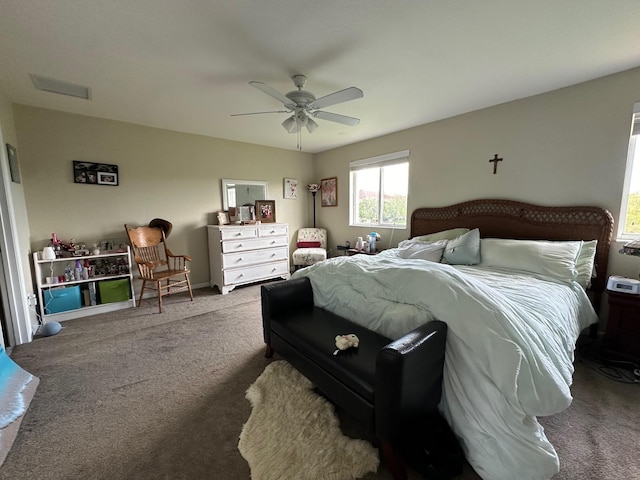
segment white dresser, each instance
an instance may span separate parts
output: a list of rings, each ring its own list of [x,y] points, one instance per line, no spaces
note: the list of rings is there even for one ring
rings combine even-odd
[[[211,287],[217,286],[223,295],[233,290],[236,286],[279,277],[285,279],[290,278],[289,241],[288,224],[278,223],[255,225],[208,225],[209,258],[210,264],[210,283]]]

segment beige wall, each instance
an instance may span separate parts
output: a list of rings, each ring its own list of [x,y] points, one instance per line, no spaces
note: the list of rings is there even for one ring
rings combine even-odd
[[[276,220],[289,223],[292,232],[306,225],[312,203],[303,190],[297,200],[283,199],[283,178],[297,178],[302,185],[311,180],[312,158],[309,154],[241,143],[19,105],[14,105],[16,128],[21,147],[20,151],[31,234],[31,247],[37,251],[47,244],[53,231],[65,242],[71,238],[90,244],[99,239],[126,239],[124,224],[142,225],[157,217],[171,221],[174,226],[168,244],[175,253],[186,254],[192,257],[192,283],[197,286],[208,285],[209,279],[206,225],[216,223],[215,213],[222,208],[220,179],[225,178],[268,181],[269,198],[276,200]],[[72,160],[117,164],[119,169],[119,187],[74,184],[72,172]]]
[[[205,224],[214,223],[214,213],[221,207],[220,178],[268,180],[270,197],[276,200],[277,220],[290,223],[293,245],[296,230],[312,221],[311,197],[303,189],[298,200],[282,199],[282,178],[297,178],[302,185],[328,177],[338,176],[338,207],[321,207],[317,198],[318,225],[329,229],[329,248],[370,231],[348,226],[349,161],[410,149],[409,211],[422,206],[439,206],[480,197],[517,199],[546,205],[591,204],[609,209],[618,221],[633,103],[640,101],[640,69],[636,69],[555,91],[436,122],[315,155],[258,146],[104,120],[19,105],[14,106],[32,248],[38,249],[45,245],[53,231],[65,240],[73,237],[81,241],[123,237],[123,223],[142,224],[155,217],[167,218],[175,224],[170,243],[173,249],[193,256],[194,284],[208,284]],[[118,188],[74,184],[71,172],[72,159],[119,164],[120,184]],[[640,271],[640,260],[616,254],[621,242],[613,244],[609,273],[636,277]],[[380,228],[383,248],[408,237],[408,230],[392,231]],[[489,161],[497,152],[503,159],[495,176]]]
[[[640,98],[640,68],[540,95],[451,118],[315,155],[317,178],[339,176],[339,207],[320,208],[319,224],[328,227],[332,246],[349,239],[353,244],[357,236],[368,233],[367,229],[349,227],[349,161],[406,149],[410,149],[409,211],[422,206],[440,206],[476,198],[500,198],[521,200],[546,205],[595,205],[611,210],[617,223],[620,205],[633,106]],[[640,259],[617,254],[620,242],[613,245],[609,273],[638,277],[640,270]],[[488,162],[496,153],[505,159],[498,166],[498,173],[493,175],[493,165]],[[383,248],[389,245],[390,229],[380,229]],[[409,230],[394,232],[393,244],[408,237]]]

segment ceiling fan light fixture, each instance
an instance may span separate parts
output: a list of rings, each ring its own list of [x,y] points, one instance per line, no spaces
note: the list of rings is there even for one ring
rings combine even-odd
[[[283,128],[289,133],[294,133],[297,131],[298,127],[294,114],[293,116],[289,117],[284,121],[282,123]]]
[[[311,133],[318,127],[318,125],[313,119],[309,118],[308,119],[306,126],[306,127],[310,134]]]

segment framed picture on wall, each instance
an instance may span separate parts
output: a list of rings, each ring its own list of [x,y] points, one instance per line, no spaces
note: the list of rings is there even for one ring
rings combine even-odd
[[[73,161],[73,167],[74,183],[100,185],[119,186],[118,165],[97,163],[93,162]]]
[[[97,171],[97,183],[103,185],[109,185],[118,186],[118,177],[117,173],[105,172]]]
[[[11,145],[7,143],[6,146],[9,164],[10,174],[12,182],[17,183],[21,183],[20,173],[18,161],[16,148]]]
[[[321,179],[321,206],[326,207],[337,206],[337,177],[331,177],[329,178]]]
[[[256,220],[261,222],[268,223],[275,223],[275,200],[257,200],[255,206],[256,216]]]
[[[285,178],[284,181],[284,195],[283,195],[285,199],[298,199],[298,180],[290,178]]]

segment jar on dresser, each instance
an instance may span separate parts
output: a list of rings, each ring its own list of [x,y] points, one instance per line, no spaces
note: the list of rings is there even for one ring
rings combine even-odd
[[[275,278],[290,279],[289,241],[288,224],[280,223],[269,223],[267,224],[235,225],[208,225],[209,260],[210,264],[210,287],[216,286],[224,296],[237,286]]]

